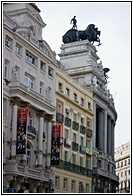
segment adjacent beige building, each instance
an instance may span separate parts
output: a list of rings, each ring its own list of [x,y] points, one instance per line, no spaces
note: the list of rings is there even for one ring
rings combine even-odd
[[[130,156],[131,152],[130,147],[130,142],[126,142],[128,143],[123,144],[120,146],[116,148],[115,149],[115,154],[116,170],[116,174],[118,175],[119,179],[119,185],[117,189],[117,192],[130,192],[130,177],[131,179],[130,170],[131,170],[130,163]]]
[[[86,88],[81,86],[76,82],[62,70],[58,68],[56,71],[56,116],[55,123],[61,125],[61,132],[60,137],[61,135],[60,148],[60,162],[59,166],[53,168],[53,173],[54,185],[55,193],[91,193],[92,173],[92,146],[93,124],[93,103],[92,92]]]

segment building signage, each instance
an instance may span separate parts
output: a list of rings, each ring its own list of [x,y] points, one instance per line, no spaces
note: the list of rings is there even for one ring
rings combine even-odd
[[[17,137],[16,150],[16,154],[26,154],[26,136],[27,122],[28,112],[28,108],[20,108],[19,110],[18,108],[17,124]]]
[[[59,165],[60,148],[60,131],[61,125],[55,125],[53,126],[52,127],[52,132],[51,147],[51,165]]]

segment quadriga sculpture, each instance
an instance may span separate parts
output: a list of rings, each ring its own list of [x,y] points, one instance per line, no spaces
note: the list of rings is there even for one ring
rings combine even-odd
[[[96,26],[94,24],[90,24],[90,26],[89,24],[85,30],[81,30],[79,31],[75,29],[71,29],[66,32],[66,33],[62,38],[63,43],[69,43],[77,41],[80,41],[88,39],[90,42],[94,43],[95,41],[99,43],[98,46],[101,45],[100,40],[101,39],[97,36],[100,36],[101,32],[97,30],[99,29],[94,27]]]

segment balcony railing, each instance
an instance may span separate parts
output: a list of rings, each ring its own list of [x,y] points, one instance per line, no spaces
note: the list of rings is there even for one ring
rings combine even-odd
[[[76,151],[78,151],[78,143],[74,142],[72,142],[72,149]]]
[[[88,129],[86,129],[86,135],[90,137],[92,137],[92,130]]]
[[[65,117],[65,125],[69,127],[71,127],[71,119],[70,119],[67,117]]]
[[[64,115],[60,113],[56,113],[56,120],[61,123],[65,122],[64,121]]]
[[[79,127],[79,123],[78,123],[74,121],[72,123],[72,128],[77,131],[78,131]]]
[[[29,125],[28,126],[28,132],[33,134],[36,135],[36,129],[33,127]]]
[[[83,174],[88,176],[92,176],[92,170],[88,169],[86,169],[86,168],[72,163],[61,160],[59,160],[59,166],[57,166],[68,170],[73,172]]]

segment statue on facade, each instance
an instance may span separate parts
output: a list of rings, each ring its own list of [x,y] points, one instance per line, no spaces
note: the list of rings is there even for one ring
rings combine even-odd
[[[78,30],[74,28],[77,28],[77,24],[76,26],[77,21],[76,19],[74,18],[70,21],[73,21],[75,19],[76,21],[76,22],[73,22],[73,26],[72,29],[68,30],[64,36],[62,37],[63,43],[69,43],[77,41],[80,41],[88,39],[93,45],[95,41],[96,42],[100,43],[97,45],[99,46],[101,45],[99,35],[100,37],[101,32],[97,30],[99,29],[94,27],[96,26],[93,24],[88,25],[86,29],[84,30]]]
[[[70,24],[73,23],[73,25],[72,29],[77,29],[77,23],[76,16],[75,16],[71,19]]]
[[[110,71],[110,69],[108,68],[104,68],[103,71],[104,71],[104,75],[106,83],[107,83],[107,81],[108,77],[106,73]]]

